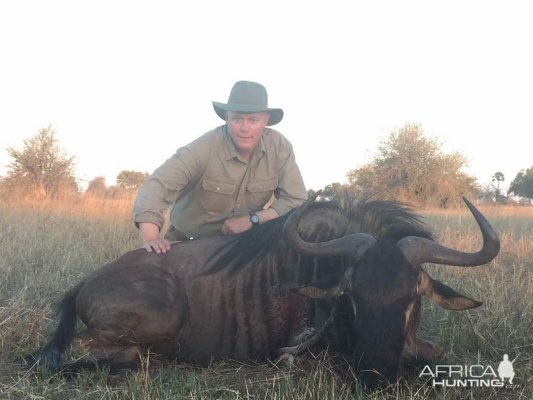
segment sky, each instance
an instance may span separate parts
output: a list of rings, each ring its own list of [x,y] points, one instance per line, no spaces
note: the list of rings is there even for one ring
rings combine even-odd
[[[445,153],[460,152],[468,161],[466,172],[476,177],[481,185],[489,184],[495,171],[504,172],[506,187],[521,169],[533,167],[533,8],[525,1],[320,1],[256,0],[196,1],[36,1],[0,1],[0,175],[4,175],[11,160],[5,148],[22,149],[24,141],[51,124],[55,128],[60,146],[76,160],[76,174],[83,184],[97,176],[104,176],[110,186],[121,170],[153,171],[183,145],[224,122],[213,112],[211,101],[225,102],[235,81],[252,80],[267,86],[270,107],[283,108],[286,117],[275,127],[291,141],[307,188],[318,189],[332,182],[346,183],[346,173],[373,160],[378,146],[395,130],[409,122],[421,124],[427,136],[438,139]]]

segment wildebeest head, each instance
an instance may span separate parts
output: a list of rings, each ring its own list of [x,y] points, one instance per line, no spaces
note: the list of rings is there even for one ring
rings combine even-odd
[[[348,303],[353,313],[348,322],[350,334],[340,350],[347,353],[361,380],[371,388],[397,379],[401,358],[406,356],[407,342],[416,340],[415,333],[420,310],[420,296],[424,296],[441,307],[454,310],[463,310],[479,306],[481,303],[460,294],[444,284],[431,278],[420,266],[425,263],[434,263],[459,266],[477,266],[491,261],[499,253],[499,238],[485,217],[468,200],[463,199],[475,217],[483,236],[483,245],[481,250],[475,253],[467,253],[447,248],[426,237],[414,236],[396,237],[392,235],[381,237],[365,233],[353,233],[330,241],[315,243],[304,241],[298,233],[298,225],[310,202],[296,210],[287,221],[284,227],[286,237],[291,246],[304,254],[317,257],[343,256],[348,258],[348,266],[343,272],[293,290],[295,293],[314,299],[334,298],[343,295],[350,299]]]

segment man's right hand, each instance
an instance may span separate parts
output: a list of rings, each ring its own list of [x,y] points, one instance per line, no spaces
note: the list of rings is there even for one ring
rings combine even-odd
[[[143,243],[143,247],[149,252],[155,251],[157,254],[166,253],[171,247],[171,242],[166,239],[161,239],[159,236],[159,227],[155,224],[148,222],[144,222],[139,224],[140,232]]]

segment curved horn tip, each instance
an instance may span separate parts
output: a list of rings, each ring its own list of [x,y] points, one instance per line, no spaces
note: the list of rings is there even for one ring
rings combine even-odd
[[[474,207],[472,203],[464,196],[462,196],[462,198],[465,203],[469,208]]]
[[[486,220],[486,217],[478,210],[476,206],[465,197],[463,195],[463,200],[470,211],[479,222],[479,219],[477,218],[481,218],[482,220]]]

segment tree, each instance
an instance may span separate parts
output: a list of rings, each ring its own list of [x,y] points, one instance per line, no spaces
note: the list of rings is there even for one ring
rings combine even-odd
[[[505,179],[504,175],[502,172],[498,171],[492,177],[492,183],[496,182],[496,186],[493,185],[495,190],[495,201],[498,202],[503,202],[506,198],[501,194],[500,183],[504,181]]]
[[[73,172],[75,167],[74,157],[68,157],[58,145],[55,130],[50,126],[40,129],[38,134],[31,138],[23,141],[24,145],[22,149],[18,150],[11,147],[7,149],[9,156],[14,159],[8,166],[8,171],[3,186],[13,194],[21,196],[29,195],[41,197],[54,197],[67,192],[76,192],[78,188]]]
[[[104,197],[106,194],[107,190],[105,177],[101,176],[97,176],[99,177],[96,177],[90,181],[86,190],[86,193],[96,196]]]
[[[478,190],[475,178],[468,176],[461,170],[466,164],[466,159],[459,153],[445,154],[440,150],[441,145],[434,139],[425,136],[420,124],[407,123],[401,129],[393,131],[386,140],[381,143],[373,161],[347,173],[349,183],[359,191],[368,192],[377,192],[385,196],[399,200],[423,206],[428,205],[446,207],[453,203],[459,203],[462,195],[471,195]]]
[[[477,198],[481,201],[485,203],[492,203],[495,201],[496,195],[496,191],[494,185],[489,183],[487,183],[481,187],[479,189]]]
[[[532,203],[533,195],[533,166],[525,170],[522,170],[519,172],[511,183],[509,188],[509,192],[521,197],[529,199],[530,204]]]
[[[342,192],[343,187],[344,186],[339,183],[333,183],[326,186],[322,189],[322,196],[332,199],[338,198],[340,193]]]
[[[117,186],[121,189],[125,190],[130,191],[138,189],[149,175],[148,173],[138,172],[139,171],[122,170],[118,175],[116,179],[117,181]]]

